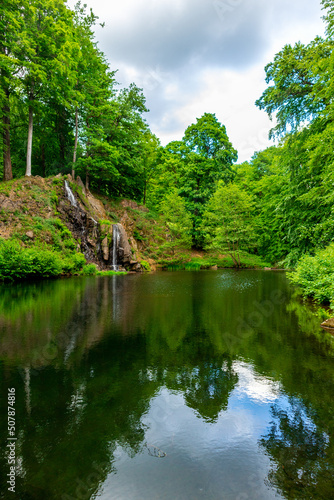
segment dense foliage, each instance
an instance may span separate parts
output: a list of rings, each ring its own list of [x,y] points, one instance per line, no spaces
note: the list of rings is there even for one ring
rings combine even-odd
[[[240,265],[240,251],[248,251],[280,266],[293,267],[305,255],[310,255],[329,246],[334,240],[333,184],[334,142],[333,109],[334,75],[334,0],[322,0],[327,33],[324,38],[317,37],[308,44],[286,45],[265,68],[268,87],[255,104],[276,120],[270,135],[280,140],[277,145],[253,154],[251,161],[236,166],[237,153],[230,141],[225,127],[213,113],[206,113],[186,128],[182,140],[174,141],[163,147],[149,129],[143,117],[147,110],[143,91],[133,83],[126,89],[118,89],[115,77],[117,69],[110,69],[94,38],[94,27],[98,21],[96,16],[79,3],[72,12],[62,0],[3,1],[0,5],[0,93],[3,170],[4,180],[31,174],[45,176],[61,173],[79,174],[93,190],[113,198],[126,197],[140,201],[161,216],[166,228],[165,250],[173,254],[183,248],[209,249],[229,253],[235,265]]]
[[[318,302],[331,302],[334,307],[334,246],[333,242],[330,246],[323,250],[318,250],[314,256],[305,255],[299,261],[295,272],[291,274],[290,278],[292,282],[302,287],[304,296],[314,297]]]
[[[253,204],[251,196],[234,184],[225,185],[221,182],[207,205],[207,209],[203,217],[203,231],[205,235],[206,243],[207,248],[211,248],[220,249],[227,252],[231,257],[236,267],[241,267],[240,250],[251,250],[255,239],[255,234],[253,224]]]
[[[17,280],[31,278],[44,278],[57,277],[66,274],[72,274],[81,270],[86,262],[85,257],[80,253],[70,252],[66,255],[56,250],[52,251],[45,249],[36,247],[30,248],[23,248],[16,240],[4,240],[0,239],[0,280]]]
[[[152,136],[142,116],[147,110],[142,90],[133,84],[127,89],[117,90],[115,70],[111,71],[105,58],[95,42],[93,30],[98,18],[78,2],[74,12],[68,8],[64,0],[36,0],[19,2],[5,0],[0,7],[0,106],[2,113],[0,128],[3,139],[0,146],[4,162],[4,180],[25,175],[37,175],[46,176],[61,173],[77,172],[95,189],[112,196],[125,196],[136,199],[142,198],[145,178],[144,172],[148,153],[143,145]]]
[[[187,128],[182,141],[174,141],[159,150],[154,168],[156,174],[151,178],[148,188],[147,201],[149,206],[159,210],[169,192],[174,190],[185,200],[185,206],[191,217],[193,229],[192,230],[193,244],[198,247],[202,247],[204,243],[204,235],[202,227],[202,220],[206,205],[214,193],[220,180],[228,184],[234,177],[233,162],[237,160],[237,153],[228,139],[225,126],[220,123],[214,114],[205,113],[201,118]]]

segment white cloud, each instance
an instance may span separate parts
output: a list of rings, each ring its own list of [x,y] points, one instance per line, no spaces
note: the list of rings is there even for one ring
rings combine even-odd
[[[281,392],[280,384],[278,382],[271,380],[267,377],[262,376],[256,373],[254,369],[249,364],[237,361],[233,362],[233,371],[238,374],[239,381],[234,393],[240,398],[243,395],[259,404],[263,403],[264,404],[273,403],[279,399]]]
[[[117,79],[122,86],[127,86],[133,81],[144,90],[150,112],[146,118],[152,130],[164,144],[181,138],[186,127],[192,123],[205,112],[213,112],[221,122],[225,124],[231,141],[238,150],[240,162],[250,158],[254,151],[268,147],[267,135],[272,125],[264,112],[257,109],[254,103],[266,87],[264,67],[285,44],[300,41],[308,44],[317,34],[323,35],[324,26],[321,17],[320,0],[308,0],[306,8],[304,0],[226,0],[125,0],[108,4],[103,0],[94,0],[93,10],[106,24],[105,29],[97,28],[96,35],[112,69],[118,68]]]

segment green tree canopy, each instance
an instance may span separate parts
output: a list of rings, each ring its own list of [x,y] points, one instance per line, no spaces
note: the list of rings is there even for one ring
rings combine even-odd
[[[267,112],[270,118],[276,117],[277,124],[271,131],[271,136],[281,135],[287,132],[296,132],[299,126],[316,118],[325,110],[329,102],[323,91],[327,78],[327,71],[323,66],[324,61],[328,62],[331,56],[333,46],[331,41],[318,37],[307,46],[298,42],[293,46],[287,45],[274,57],[274,61],[265,66],[267,84],[272,83],[263,93],[261,97],[256,101],[256,105]]]
[[[225,126],[220,123],[214,114],[206,113],[195,123],[187,127],[182,141],[172,141],[164,149],[159,151],[155,167],[156,179],[151,185],[148,195],[149,203],[158,208],[167,191],[176,189],[179,195],[184,199],[186,208],[191,217],[193,226],[192,236],[194,245],[200,248],[203,244],[203,235],[201,227],[201,223],[206,204],[215,191],[219,181],[230,182],[236,175],[232,165],[237,159],[237,153],[228,138]]]
[[[252,197],[247,193],[234,184],[224,185],[221,181],[218,186],[217,190],[210,200],[204,213],[202,225],[207,248],[216,249],[228,252],[236,266],[240,267],[241,263],[240,256],[240,250],[248,250],[254,245],[255,233],[252,214],[254,209],[254,203]]]
[[[179,249],[188,249],[191,247],[192,239],[191,235],[192,231],[192,222],[189,213],[187,212],[184,199],[178,195],[176,190],[172,191],[166,196],[161,205],[161,216],[168,229],[168,235],[167,240],[163,247],[171,252],[174,257]]]

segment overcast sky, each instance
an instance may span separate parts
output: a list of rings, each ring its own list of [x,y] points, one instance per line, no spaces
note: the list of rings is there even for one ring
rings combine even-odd
[[[115,79],[124,87],[134,82],[143,89],[150,111],[145,117],[152,131],[156,134],[164,145],[173,140],[181,139],[186,128],[205,112],[215,113],[219,121],[226,126],[229,138],[239,154],[239,162],[249,159],[255,151],[263,149],[269,145],[268,132],[272,125],[265,112],[257,109],[254,103],[266,87],[264,67],[285,44],[300,41],[307,43],[317,35],[323,35],[324,29],[320,0],[112,0],[84,0],[106,26],[96,29],[96,36],[101,50],[105,53],[112,69],[119,69]],[[70,0],[68,6],[73,6],[75,2]]]

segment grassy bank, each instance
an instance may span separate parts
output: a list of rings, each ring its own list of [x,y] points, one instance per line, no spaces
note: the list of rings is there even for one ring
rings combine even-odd
[[[196,270],[218,268],[218,269],[229,268],[234,268],[235,266],[231,257],[227,255],[223,255],[215,253],[206,253],[202,252],[202,255],[193,257],[191,254],[183,254],[178,258],[172,259],[160,260],[159,263],[163,268],[170,270]],[[241,269],[262,269],[266,267],[270,267],[270,264],[262,259],[261,257],[244,252],[240,252]]]
[[[23,178],[0,184],[0,281],[10,281],[78,275],[113,275],[116,271],[110,271],[107,264],[98,254],[98,248],[104,237],[110,237],[110,225],[121,222],[128,236],[134,262],[139,262],[141,271],[154,271],[158,269],[179,269],[192,270],[235,267],[231,257],[219,253],[170,248],[168,230],[159,215],[133,201],[121,199],[114,200],[84,192],[83,188],[66,176],[45,178],[37,177]],[[99,221],[100,232],[93,237],[94,227],[86,237],[86,241],[90,246],[88,253],[86,244],[85,255],[81,253],[82,243],[82,228],[75,224],[74,213],[64,191],[64,179],[68,181],[82,212],[86,214],[86,221]],[[257,256],[241,252],[241,268],[257,268],[270,267],[270,264]]]

